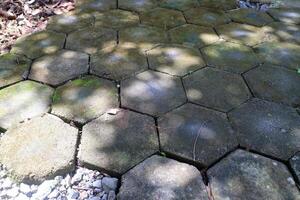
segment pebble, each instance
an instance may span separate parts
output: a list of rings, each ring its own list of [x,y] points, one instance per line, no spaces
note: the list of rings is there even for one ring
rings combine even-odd
[[[19,187],[20,192],[21,192],[26,195],[30,193],[31,191],[31,189],[29,185],[22,183],[21,183]]]
[[[116,190],[117,188],[118,183],[118,179],[116,178],[104,177],[102,180],[102,184],[103,188],[105,191]]]
[[[92,185],[94,188],[101,188],[102,185],[101,180],[97,180],[93,182]]]
[[[17,197],[19,193],[19,189],[17,188],[13,188],[8,190],[7,189],[6,195],[13,198],[13,197]]]

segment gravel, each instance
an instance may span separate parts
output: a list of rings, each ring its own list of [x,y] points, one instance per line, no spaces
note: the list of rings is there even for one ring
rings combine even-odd
[[[270,3],[256,3],[255,1],[245,0],[239,0],[238,3],[239,7],[242,8],[248,8],[255,9],[261,11],[266,11],[270,8],[276,7],[278,3],[277,1],[271,1],[269,1],[273,3]],[[276,2],[274,3],[272,2]]]
[[[31,200],[74,200],[78,199],[85,200],[116,200],[116,192],[118,185],[118,179],[116,178],[110,177],[97,171],[84,168],[80,167],[76,170],[75,174],[68,174],[64,177],[58,176],[51,180],[46,180],[39,185],[30,185],[23,183],[16,183],[12,178],[8,177],[9,171],[5,169],[1,164],[0,167],[0,199]]]

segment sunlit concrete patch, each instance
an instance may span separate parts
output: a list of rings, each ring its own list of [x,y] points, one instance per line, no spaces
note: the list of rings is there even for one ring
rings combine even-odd
[[[268,10],[268,13],[274,18],[279,21],[285,22],[286,23],[299,24],[300,22],[300,8],[276,8]]]
[[[185,86],[188,99],[192,102],[226,112],[236,107],[237,107],[251,97],[246,85],[240,75],[233,74],[210,68],[206,68],[197,71],[183,79],[184,86]]]
[[[299,192],[287,167],[283,163],[258,155],[241,150],[237,150],[208,170],[208,176],[213,196],[215,200],[234,199],[272,199],[276,200],[283,199],[290,199],[299,200],[300,198]]]
[[[49,178],[53,178],[57,175],[62,175],[69,172],[75,168],[74,159],[78,130],[65,123],[60,119],[47,114],[46,115],[34,118],[24,123],[9,129],[1,139],[0,146],[0,160],[8,169],[12,171],[12,176],[19,181],[31,183],[37,183]]]
[[[184,103],[186,99],[183,87],[180,79],[162,73],[150,71],[145,72],[141,73],[132,78],[125,80],[121,83],[121,105],[145,113],[155,116],[160,115],[169,111]]]
[[[207,166],[220,158],[229,151],[237,146],[237,138],[230,126],[230,125],[225,114],[203,108],[199,106],[191,104],[185,104],[185,105],[168,113],[160,118],[159,118],[158,122],[161,146],[164,151],[195,161]]]
[[[87,53],[92,54],[96,53],[103,49],[107,48],[111,48],[117,44],[117,35],[116,31],[110,29],[95,27],[89,27],[73,32],[68,35],[66,43],[66,49],[70,49],[72,50],[79,51]]]
[[[18,39],[13,47],[12,46],[11,53],[25,55],[30,58],[33,59],[37,58],[43,55],[54,53],[63,48],[64,43],[65,39],[65,34],[61,33],[58,33],[50,31],[41,31],[32,34],[28,36],[24,36]]]
[[[300,146],[300,117],[295,109],[284,105],[265,101],[257,99],[252,99],[252,100],[243,105],[239,108],[229,113],[229,117],[234,127],[238,132],[241,145],[247,148],[272,156],[285,160],[287,160],[299,150]]]
[[[58,15],[51,17],[47,25],[47,29],[63,33],[70,33],[77,30],[90,26],[92,26],[94,22],[94,19],[92,15],[87,13],[80,13],[77,11],[73,11],[75,12],[70,12],[65,14],[59,15]]]
[[[267,36],[269,39],[269,41],[280,42],[289,42],[293,43],[295,42],[300,43],[300,25],[290,24],[279,22],[274,22],[264,27],[264,30],[267,35]]]
[[[152,49],[152,48],[161,43],[167,43],[168,41],[166,32],[163,29],[149,26],[141,25],[139,26],[126,28],[119,31],[119,43],[122,45],[128,46],[128,47],[137,49],[141,52]]]
[[[195,25],[190,24],[186,24],[169,30],[170,37],[172,43],[181,44],[196,47],[203,47],[203,46],[211,44],[219,40],[219,38],[213,30],[212,28]]]
[[[139,24],[139,16],[136,14],[132,12],[127,11],[123,10],[115,9],[113,10],[112,10],[100,13],[100,12],[94,14],[95,18],[95,26],[96,28],[105,27],[117,29],[123,28]]]
[[[129,10],[139,12],[141,13],[154,8],[158,6],[158,4],[156,0],[123,0],[118,2],[118,7],[121,9]]]
[[[117,46],[111,49],[106,49],[102,51],[97,54],[91,56],[91,73],[104,77],[116,80],[121,80],[142,71],[146,70],[148,67],[146,56],[142,53],[133,47],[134,48],[127,47]]]
[[[174,199],[205,200],[208,200],[208,195],[205,189],[200,172],[193,166],[170,159],[155,155],[149,158],[129,171],[124,175],[122,177],[122,184],[117,198],[121,200],[140,199],[148,200],[159,199],[169,200]]]
[[[117,0],[76,0],[76,9],[77,9],[83,12],[89,12],[91,13],[97,11],[104,11],[112,9],[115,9],[117,6]]]
[[[8,87],[0,91],[0,127],[6,129],[19,122],[28,119],[46,112],[50,109],[51,97],[53,93],[53,89],[45,85],[30,81],[24,81]]]
[[[261,58],[263,60],[267,63],[273,64],[281,66],[284,66],[288,68],[296,70],[300,68],[300,45],[284,42],[268,42],[259,45],[255,47],[258,54]]]
[[[112,172],[120,174],[124,173],[152,154],[158,151],[158,138],[157,138],[154,120],[150,117],[126,110],[120,110],[114,114],[104,114],[99,118],[89,123],[83,127],[82,139],[80,144],[79,159],[82,164],[97,167]]]
[[[20,55],[10,54],[12,53],[6,53],[8,54],[1,55],[0,58],[0,87],[2,87],[22,80],[27,77],[31,61],[24,56]]]
[[[151,10],[150,10],[141,14],[141,20],[142,24],[150,25],[151,26],[155,26],[166,30],[177,26],[182,25],[186,23],[183,14],[179,11],[174,10],[170,9],[160,8],[156,8]]]
[[[267,36],[264,31],[260,28],[255,26],[244,24],[235,23],[231,23],[229,24],[223,25],[216,27],[216,31],[219,33],[220,37],[226,40],[226,41],[230,41],[247,45],[252,46],[256,45],[265,41],[267,41]]]
[[[297,72],[285,69],[281,67],[278,67],[265,64],[261,66],[246,73],[245,76],[246,81],[256,97],[276,102],[288,104],[294,106],[300,105],[300,77]]]
[[[231,19],[235,22],[243,23],[260,27],[270,23],[274,21],[273,20],[267,13],[255,10],[256,9],[249,9],[246,8],[242,9],[238,9],[230,11],[229,10],[229,15]]]
[[[90,120],[99,116],[110,109],[118,107],[117,89],[114,83],[110,81],[102,79],[97,78],[92,76],[85,76],[85,77],[71,81],[64,85],[57,88],[53,96],[52,113],[56,115],[60,116],[66,119],[81,123],[85,123],[86,121]]]
[[[230,20],[227,15],[224,11],[210,8],[196,7],[198,8],[193,8],[186,11],[184,13],[187,20],[187,22],[194,24],[205,26],[213,27],[217,25],[225,24],[230,22]]]
[[[73,51],[66,50],[62,50],[57,53],[41,57],[35,60],[32,65],[29,77],[31,79],[50,84],[55,86],[60,84],[66,81],[76,77],[82,74],[87,73],[88,69],[88,60],[89,58],[87,54]]]
[[[299,152],[295,154],[289,161],[292,168],[292,169],[296,175],[298,179],[299,182],[300,180],[300,152]]]
[[[242,73],[254,67],[259,64],[259,60],[257,55],[254,53],[252,49],[246,46],[239,44],[228,42],[221,42],[209,46],[202,49],[201,50],[206,61],[209,66],[212,66],[229,72],[238,73]]]
[[[201,0],[200,2],[199,0],[200,6],[211,8],[218,9],[229,10],[237,8],[237,4],[236,0]]]
[[[147,52],[148,61],[149,61],[150,68],[163,72],[173,75],[182,76],[186,74],[194,71],[205,66],[206,64],[203,59],[198,49],[183,46],[179,45],[161,45]]]
[[[161,7],[168,8],[178,10],[182,10],[182,11],[199,6],[199,2],[196,0],[184,0],[186,1],[178,0],[162,0],[158,2]]]

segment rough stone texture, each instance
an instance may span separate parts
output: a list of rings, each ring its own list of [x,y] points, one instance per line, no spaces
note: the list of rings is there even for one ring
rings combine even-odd
[[[254,9],[249,9],[245,8],[243,9],[238,9],[230,11],[229,10],[229,15],[230,17],[234,22],[243,23],[260,27],[270,23],[274,21],[273,20],[269,15],[264,12],[258,11]]]
[[[163,31],[165,30],[158,28],[149,26],[145,26],[141,25],[140,26],[132,27],[124,29],[119,32],[119,43],[122,45],[128,46],[132,48],[137,48],[139,51],[143,52],[152,48],[161,43],[167,43],[167,34]]]
[[[281,21],[287,23],[299,24],[300,22],[300,8],[278,8],[276,9],[272,9],[268,10],[268,13],[274,18],[279,21]]]
[[[104,11],[112,9],[115,9],[117,6],[117,0],[76,0],[76,9],[79,9],[84,12],[85,12]]]
[[[123,106],[145,113],[155,116],[157,116],[167,112],[174,108],[183,104],[186,100],[185,94],[180,79],[162,73],[150,71],[145,72],[141,73],[132,78],[128,79],[121,83],[121,102]]]
[[[136,14],[135,14],[132,12],[116,9],[115,10],[111,10],[103,13],[96,13],[95,16],[96,21],[95,23],[95,27],[105,27],[117,29],[123,28],[139,24],[139,16]]]
[[[212,8],[217,9],[229,10],[237,8],[237,5],[236,0],[201,0],[200,2],[199,0],[200,6]]]
[[[185,86],[188,99],[192,102],[226,112],[238,106],[250,98],[250,94],[241,76],[237,75],[210,68],[206,68],[195,72],[189,76],[185,77],[183,81]]]
[[[177,26],[185,24],[185,20],[183,14],[179,11],[174,10],[170,9],[160,8],[157,8],[150,10],[141,14],[141,22],[144,24],[152,26],[155,26],[166,30]]]
[[[234,127],[238,132],[241,145],[247,148],[255,150],[265,154],[270,155],[285,160],[287,160],[299,150],[300,146],[300,117],[297,112],[293,108],[283,105],[265,101],[256,99],[253,99],[232,112],[229,115]]]
[[[229,24],[223,25],[216,27],[216,31],[219,33],[220,37],[228,41],[245,44],[251,46],[257,45],[258,44],[267,40],[266,35],[262,29],[258,27],[245,24],[231,23]]]
[[[106,80],[101,79],[91,76],[85,76],[85,77],[71,81],[64,85],[57,88],[54,95],[53,100],[52,113],[67,119],[81,123],[85,123],[86,121],[90,120],[99,116],[108,110],[112,108],[118,107],[118,99],[117,95],[118,91],[113,82]]]
[[[291,161],[289,161],[292,168],[292,169],[296,175],[298,179],[299,182],[300,180],[300,152],[296,153],[290,160]]]
[[[84,126],[80,148],[79,157],[80,161],[84,164],[94,166],[113,172],[121,174],[125,172],[149,156],[158,151],[158,141],[156,133],[154,120],[150,117],[133,112],[124,110],[121,110],[113,115],[106,114]]]
[[[147,52],[148,59],[150,68],[163,72],[173,75],[182,76],[205,66],[206,64],[203,59],[198,49],[192,48],[187,47],[179,45],[161,45]]]
[[[122,176],[122,182],[118,198],[120,200],[127,200],[136,199],[151,200],[155,199],[174,200],[208,200],[208,196],[199,171],[194,167],[190,165],[166,158],[155,155],[149,158]]]
[[[159,5],[162,7],[177,10],[182,10],[182,11],[195,7],[199,6],[199,2],[196,0],[184,0],[186,1],[178,0],[161,0],[160,2],[159,0]]]
[[[264,27],[264,30],[270,40],[270,41],[283,42],[289,42],[293,43],[295,42],[300,43],[300,25],[281,23],[283,22],[274,22]]]
[[[300,105],[300,76],[296,72],[284,69],[280,67],[271,66],[266,64],[250,71],[245,74],[245,78],[250,88],[256,97],[264,99],[281,103],[285,103],[294,106]]]
[[[65,123],[60,119],[47,114],[45,116],[34,118],[7,131],[7,133],[1,138],[0,147],[0,160],[7,168],[12,170],[12,175],[18,180],[28,182],[39,182],[45,179],[50,178],[67,173],[74,168],[74,155],[75,153],[78,130]]]
[[[14,53],[24,55],[32,59],[34,59],[44,55],[54,53],[63,48],[64,43],[65,39],[65,34],[61,33],[58,33],[50,31],[42,31],[31,34],[32,35],[22,37],[18,39],[14,45],[11,50],[11,53]]]
[[[300,198],[299,192],[292,180],[292,177],[285,165],[281,163],[264,157],[241,150],[237,150],[208,170],[208,176],[212,190],[213,195],[215,200],[234,199],[268,199],[277,200],[288,199],[299,200]]]
[[[73,51],[66,50],[62,50],[57,53],[45,56],[35,60],[32,65],[30,73],[29,78],[53,85],[58,85],[64,82],[82,74],[87,73],[88,69],[88,60],[89,58],[87,54],[82,53]]]
[[[210,110],[191,104],[185,104],[185,105],[168,113],[158,120],[159,129],[161,146],[164,151],[198,162],[207,166],[211,164],[238,145],[237,138],[232,130],[225,114]]]
[[[119,80],[123,79],[142,71],[146,70],[148,67],[146,56],[134,48],[129,48],[118,46],[114,47],[116,48],[104,50],[97,54],[91,56],[91,73],[104,77],[112,79]]]
[[[69,49],[77,51],[81,51],[89,54],[93,54],[98,52],[103,49],[107,48],[111,48],[117,44],[117,32],[110,29],[93,27],[89,27],[78,31],[76,31],[68,35],[66,44],[66,48]]]
[[[220,69],[223,70],[235,73],[242,73],[254,67],[259,64],[259,60],[257,55],[254,53],[252,49],[246,46],[239,44],[228,42],[219,42],[221,43],[214,44],[204,48],[201,50],[206,61],[209,66],[212,66]]]
[[[198,47],[200,48],[204,46],[215,42],[219,40],[219,38],[213,30],[212,28],[204,27],[196,25],[188,24],[187,24],[175,28],[170,30],[169,33],[170,34],[171,42],[174,43],[186,45],[191,46]]]
[[[24,81],[8,87],[0,91],[0,127],[6,129],[14,124],[29,118],[39,115],[48,111],[51,101],[51,97],[53,93],[53,89],[45,85],[30,81]]]
[[[7,53],[8,54],[1,55],[0,58],[0,87],[6,86],[22,80],[27,77],[27,76],[31,61],[24,56]]]
[[[225,24],[230,22],[230,20],[227,16],[222,10],[218,10],[209,8],[203,8],[199,7],[197,8],[193,8],[186,11],[184,13],[187,20],[187,22],[194,24],[205,26],[213,27],[217,25]]]
[[[256,50],[261,59],[268,63],[276,65],[283,66],[296,70],[300,68],[299,66],[300,60],[300,45],[298,45],[290,43],[285,43],[267,42],[256,46]]]
[[[122,9],[135,11],[138,12],[144,12],[151,9],[155,8],[157,5],[157,1],[155,0],[123,0],[118,2],[118,7]]]
[[[59,32],[66,33],[70,33],[77,30],[90,26],[92,26],[94,22],[94,20],[93,16],[87,13],[70,12],[70,13],[59,15],[58,15],[51,17],[47,25],[47,29],[52,30]]]

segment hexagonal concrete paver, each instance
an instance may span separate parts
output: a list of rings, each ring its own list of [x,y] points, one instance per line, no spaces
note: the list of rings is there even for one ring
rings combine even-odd
[[[168,113],[158,120],[161,146],[164,151],[198,162],[207,166],[211,164],[238,145],[237,138],[232,130],[225,114],[203,108],[199,106],[191,104],[185,104],[185,105]]]
[[[271,199],[275,200],[286,199],[290,199],[299,200],[300,198],[299,192],[293,181],[292,177],[287,168],[284,164],[268,158],[258,155],[241,150],[237,150],[208,170],[208,177],[210,181],[211,189],[215,200],[234,199]]]
[[[298,45],[291,43],[284,42],[280,43],[274,42],[266,42],[268,43],[263,43],[257,46],[256,45],[256,50],[261,59],[268,63],[276,65],[288,67],[288,68],[296,70],[300,68],[299,64],[300,62],[300,45]]]
[[[226,112],[238,106],[250,98],[250,94],[241,76],[218,70],[210,68],[206,68],[195,72],[189,76],[185,77],[183,80],[187,95],[188,99],[192,102]]]
[[[272,101],[289,104],[289,105],[296,106],[300,104],[300,76],[296,72],[278,67],[265,64],[259,67],[248,72],[244,75],[247,82],[250,88],[256,97],[257,97]]]
[[[153,69],[173,75],[182,76],[205,66],[206,64],[201,55],[198,49],[183,46],[179,45],[161,45],[147,52],[149,67]]]
[[[123,10],[115,9],[116,10],[111,10],[106,12],[100,13],[100,12],[95,14],[95,27],[105,27],[117,29],[123,28],[139,24],[139,16],[136,14],[135,13]]]
[[[238,73],[242,73],[254,67],[259,64],[259,60],[257,55],[254,53],[252,49],[246,46],[239,44],[228,42],[221,42],[209,46],[202,49],[201,50],[206,61],[209,66],[212,66],[229,72]]]
[[[123,0],[118,2],[118,7],[122,9],[134,11],[139,12],[144,12],[154,8],[157,7],[158,4],[156,0]]]
[[[159,3],[160,6],[166,8],[177,10],[182,10],[182,11],[199,6],[199,2],[196,0],[184,0],[186,1],[178,0],[160,0]]]
[[[119,35],[119,42],[122,46],[123,45],[131,47],[136,48],[140,51],[143,52],[152,48],[161,43],[167,43],[168,39],[167,40],[167,35],[164,31],[163,29],[158,28],[149,26],[141,25],[140,26],[132,27],[120,30]]]
[[[30,73],[29,78],[56,86],[66,81],[76,77],[82,74],[87,73],[88,69],[88,63],[89,57],[87,54],[74,51],[62,50],[57,53],[45,56],[35,60],[32,65]]]
[[[121,80],[142,71],[146,70],[148,67],[147,60],[146,56],[134,48],[128,48],[120,46],[116,46],[115,48],[101,51],[100,53],[91,56],[91,73],[104,77],[116,80]]]
[[[253,46],[263,42],[267,40],[266,34],[264,33],[263,29],[260,28],[255,26],[245,24],[231,23],[229,24],[223,25],[216,27],[216,31],[219,33],[220,37],[228,41],[249,45],[249,46]]]
[[[219,38],[216,34],[212,28],[195,25],[190,24],[186,24],[169,30],[170,37],[172,43],[182,44],[190,46],[198,47],[200,48],[206,45],[211,44],[219,40]]]
[[[70,13],[59,15],[58,15],[51,17],[47,25],[47,29],[59,32],[66,33],[70,33],[77,30],[90,26],[92,26],[94,22],[94,19],[92,15],[87,13],[70,12]]]
[[[154,120],[150,117],[126,110],[121,110],[114,115],[104,115],[97,119],[89,123],[83,127],[83,131],[79,154],[79,161],[84,164],[98,167],[108,171],[120,174],[124,173],[149,156],[158,151],[158,139],[156,133]]]
[[[145,113],[155,116],[157,116],[167,112],[179,106],[184,103],[186,99],[183,87],[180,79],[162,73],[150,71],[146,71],[137,75],[134,77],[121,82],[121,105]]]
[[[1,90],[0,91],[0,127],[6,129],[14,124],[24,120],[41,114],[46,112],[50,109],[51,99],[54,90],[50,87],[31,81],[25,81],[13,85]]]
[[[201,6],[210,8],[226,10],[229,10],[237,8],[237,4],[236,0],[201,0],[200,2],[199,0],[200,6]]]
[[[58,175],[63,175],[70,172],[75,168],[74,163],[78,130],[65,123],[58,118],[48,114],[43,116],[34,118],[7,131],[1,139],[0,146],[0,160],[8,169],[12,170],[13,177],[20,181],[31,182],[37,183],[49,178],[53,178]]]
[[[61,33],[58,33],[50,31],[42,31],[31,34],[32,35],[22,37],[17,39],[16,43],[12,46],[11,53],[25,55],[30,58],[33,59],[40,57],[44,55],[54,53],[63,48],[65,39],[65,34]]]
[[[76,3],[76,9],[79,9],[84,12],[91,12],[100,11],[104,11],[117,8],[117,0],[77,0]]]
[[[233,10],[228,12],[230,17],[234,22],[243,23],[247,24],[261,27],[272,22],[273,22],[273,20],[267,13],[258,11],[254,9],[249,9],[245,8],[243,9],[239,9]]]
[[[95,77],[91,76],[85,76],[85,77],[71,81],[64,85],[57,88],[54,94],[53,98],[52,113],[67,119],[81,123],[85,123],[86,121],[90,120],[99,116],[108,110],[112,108],[118,107],[118,98],[117,96],[118,92],[116,87],[113,82]]]
[[[3,87],[14,83],[22,80],[27,77],[29,68],[32,61],[28,59],[24,56],[8,53],[0,56],[0,87]]]
[[[98,52],[103,49],[107,48],[111,48],[117,44],[117,32],[113,30],[104,28],[90,27],[83,29],[70,33],[67,38],[66,45],[66,49],[70,49],[72,50],[84,52],[89,54],[93,54]]]
[[[193,166],[170,159],[155,155],[154,155],[135,167],[124,175],[122,177],[122,182],[118,197],[119,200],[141,199],[148,200],[158,199],[171,200],[177,199],[192,200],[207,200],[208,196],[199,171]]]
[[[252,99],[252,100],[243,105],[229,114],[229,117],[234,127],[238,132],[241,145],[247,148],[272,156],[285,160],[287,160],[300,149],[300,140],[299,136],[300,132],[300,117],[294,108],[279,104],[256,99]]]
[[[290,162],[291,167],[298,179],[299,182],[300,180],[300,152],[297,153],[291,158],[289,162]]]
[[[177,26],[182,25],[186,23],[183,14],[179,11],[174,10],[170,9],[162,8],[157,8],[150,10],[141,14],[141,20],[142,24],[151,25],[149,26],[154,26],[165,29],[166,30]]]
[[[293,43],[295,42],[300,43],[300,25],[291,24],[287,24],[282,22],[274,22],[264,27],[264,30],[268,37],[270,41],[283,42],[289,42]]]
[[[268,12],[272,17],[279,21],[281,21],[287,23],[299,24],[300,22],[300,8],[276,8],[272,9],[269,9]]]
[[[194,24],[205,26],[214,27],[214,26],[228,23],[231,21],[227,16],[222,10],[218,10],[209,8],[196,7],[198,8],[193,8],[186,11],[184,13],[187,20],[187,22]]]

